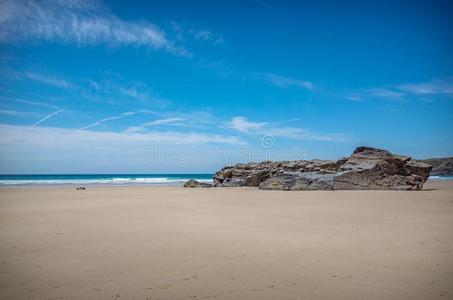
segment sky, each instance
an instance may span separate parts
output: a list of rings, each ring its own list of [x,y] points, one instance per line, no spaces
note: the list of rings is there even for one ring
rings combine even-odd
[[[263,0],[223,1],[113,1],[56,0],[40,1],[0,0],[0,174],[82,173],[212,173],[225,165],[249,161],[305,159],[337,159],[351,154],[355,147],[363,145],[376,147],[418,158],[453,156],[453,3],[449,1],[285,1]]]

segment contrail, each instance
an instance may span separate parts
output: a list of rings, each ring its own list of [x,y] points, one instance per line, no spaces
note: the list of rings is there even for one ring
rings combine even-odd
[[[49,114],[44,117],[32,125],[31,125],[32,127],[37,125],[50,118],[64,111],[64,109],[60,110],[59,110]]]
[[[110,117],[102,119],[94,123],[84,127],[80,128],[80,130],[84,130],[92,128],[97,126],[105,122],[122,118],[125,116],[112,116],[114,117]]]
[[[109,117],[102,119],[94,123],[84,127],[80,128],[80,130],[84,130],[92,128],[97,126],[105,122],[119,119],[129,116],[137,114],[139,112],[125,112],[121,114],[121,115]]]

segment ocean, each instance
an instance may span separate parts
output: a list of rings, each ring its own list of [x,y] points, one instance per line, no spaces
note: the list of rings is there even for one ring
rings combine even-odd
[[[42,186],[65,185],[76,185],[80,186],[87,185],[114,185],[118,186],[131,185],[165,185],[182,186],[188,179],[193,179],[203,182],[212,183],[213,174],[57,174],[53,175],[0,175],[0,186]],[[453,176],[431,176],[429,180],[453,180]]]
[[[432,180],[453,180],[453,176],[430,176],[429,179]]]
[[[64,185],[115,185],[119,186],[124,185],[183,185],[184,182],[190,179],[195,179],[199,181],[212,183],[213,174],[56,174],[54,175],[0,175],[0,186],[41,186]]]

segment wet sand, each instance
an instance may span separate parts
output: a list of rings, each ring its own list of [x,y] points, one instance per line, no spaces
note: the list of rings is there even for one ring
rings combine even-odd
[[[0,188],[0,299],[453,299],[453,181],[427,182],[422,192],[364,191],[300,192],[262,191],[252,188],[186,189],[175,187],[89,187],[81,192],[73,187],[31,188]]]

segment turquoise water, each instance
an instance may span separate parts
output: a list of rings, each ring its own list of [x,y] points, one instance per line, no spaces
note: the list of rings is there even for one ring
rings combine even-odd
[[[429,179],[432,180],[453,180],[453,176],[430,176]]]
[[[62,174],[56,175],[0,175],[0,186],[21,186],[36,185],[40,186],[55,185],[181,185],[186,181],[190,179],[195,179],[204,182],[212,182],[213,174]],[[453,176],[431,176],[429,180],[453,180]]]
[[[213,174],[62,174],[56,175],[0,175],[0,186],[16,186],[39,185],[45,186],[48,185],[181,185],[186,181],[192,178],[204,182],[212,182],[212,178]]]

